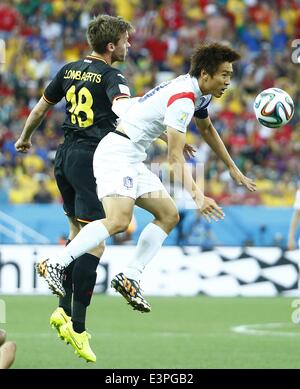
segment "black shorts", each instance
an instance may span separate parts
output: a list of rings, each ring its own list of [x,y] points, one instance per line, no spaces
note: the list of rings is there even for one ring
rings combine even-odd
[[[74,141],[64,143],[58,147],[55,158],[54,171],[57,184],[63,200],[63,207],[67,215],[75,218],[79,221],[88,222],[100,219],[105,218],[104,210],[101,203],[98,198],[96,190],[96,183],[93,172],[93,157],[96,146],[87,144],[83,142],[78,143]]]

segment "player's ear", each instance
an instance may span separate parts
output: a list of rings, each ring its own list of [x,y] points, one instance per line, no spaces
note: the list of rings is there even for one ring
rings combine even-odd
[[[109,42],[106,47],[107,51],[112,52],[115,50],[115,45],[111,42]]]
[[[203,68],[200,73],[200,78],[206,81],[208,80],[208,74]]]

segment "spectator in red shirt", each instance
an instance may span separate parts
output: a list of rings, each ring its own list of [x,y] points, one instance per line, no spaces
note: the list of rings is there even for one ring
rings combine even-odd
[[[20,16],[18,12],[15,8],[11,6],[9,1],[5,0],[2,0],[0,6],[0,32],[9,33],[13,31],[20,21]]]
[[[168,44],[163,38],[161,33],[161,29],[157,28],[154,28],[153,35],[153,36],[146,40],[144,46],[149,52],[151,56],[152,60],[157,66],[159,70],[164,70],[163,66],[166,59],[167,58]]]
[[[160,10],[160,15],[165,27],[166,27],[172,30],[178,30],[183,24],[183,20],[181,15],[183,15],[181,3],[179,0],[165,0],[163,5]]]

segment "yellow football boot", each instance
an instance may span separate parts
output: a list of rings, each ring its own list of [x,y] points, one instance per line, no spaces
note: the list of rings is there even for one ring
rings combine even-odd
[[[90,347],[89,342],[91,335],[85,331],[81,333],[75,332],[73,328],[72,321],[68,321],[67,323],[63,324],[60,328],[60,334],[67,344],[71,344],[74,349],[76,354],[80,357],[84,358],[88,362],[96,362],[96,356]]]
[[[64,324],[71,320],[71,317],[66,314],[63,308],[59,307],[55,309],[50,318],[50,325],[57,330],[59,336],[61,337],[60,331],[60,327]]]

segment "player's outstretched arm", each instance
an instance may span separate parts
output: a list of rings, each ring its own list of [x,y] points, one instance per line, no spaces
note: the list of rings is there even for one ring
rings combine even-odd
[[[19,138],[15,144],[15,149],[20,152],[26,153],[32,146],[31,141],[31,137],[34,131],[36,130],[48,111],[53,105],[45,101],[42,97],[35,106],[29,115],[27,119],[23,130]]]
[[[247,177],[240,171],[236,165],[234,166],[229,168],[229,171],[231,176],[236,183],[237,185],[241,185],[246,187],[250,192],[252,192],[256,191],[256,183],[251,179]]]
[[[238,185],[242,185],[246,187],[250,192],[256,191],[256,186],[255,182],[251,179],[243,175],[243,174],[238,168],[232,159],[225,146],[217,131],[212,124],[210,118],[208,117],[204,119],[200,119],[196,118],[196,123],[199,131],[206,142],[217,155],[225,164],[229,170],[230,174],[233,179]]]
[[[130,96],[118,96],[113,100],[112,107],[112,111],[120,118],[124,117],[127,113],[130,108],[136,103],[139,98],[140,97],[136,97],[130,98]]]
[[[185,189],[189,192],[195,203],[208,222],[212,220],[217,221],[225,216],[222,210],[213,199],[205,196],[201,190],[196,184],[193,178],[190,170],[187,165],[183,154],[185,142],[185,133],[180,132],[175,129],[168,126],[167,128],[168,142],[168,159],[174,176],[174,180],[181,183]]]

